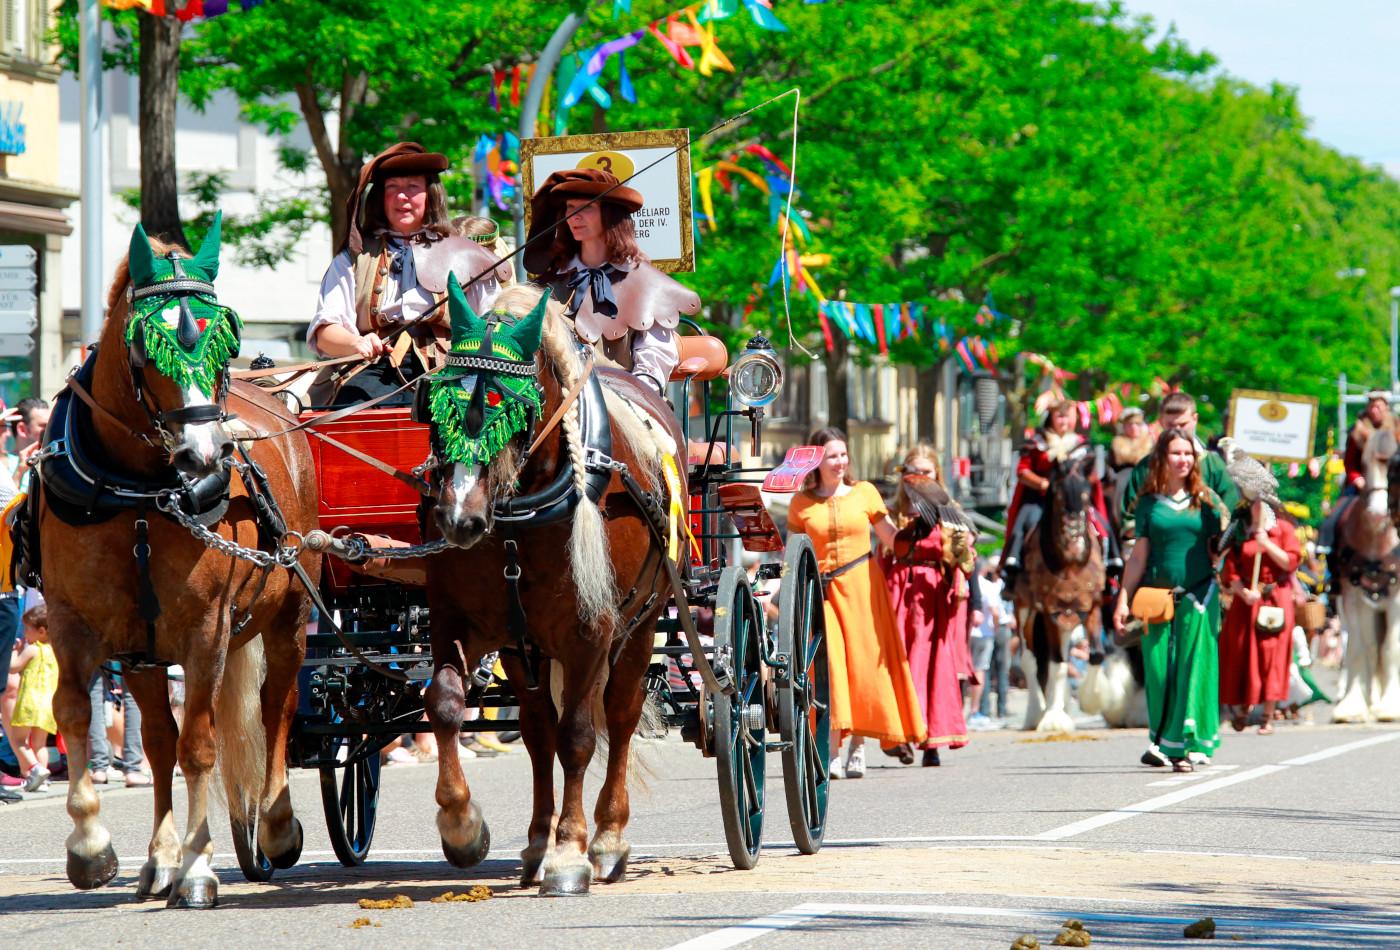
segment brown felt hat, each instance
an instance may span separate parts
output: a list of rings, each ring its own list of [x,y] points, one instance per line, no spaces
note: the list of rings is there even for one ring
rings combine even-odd
[[[600,200],[620,207],[630,214],[640,210],[644,202],[640,192],[619,183],[619,179],[612,173],[598,168],[576,168],[553,172],[543,183],[531,198],[531,225],[526,243],[538,236],[552,231],[564,217],[565,203],[572,198],[586,199],[601,196]],[[541,274],[548,268],[552,241],[542,239],[528,248],[525,257],[526,268],[532,273]]]
[[[445,155],[426,151],[420,144],[413,142],[399,142],[384,150],[362,166],[357,186],[349,197],[347,204],[347,219],[349,223],[346,245],[353,255],[363,252],[363,240],[360,230],[365,204],[371,185],[394,175],[436,175],[446,170],[449,164]]]

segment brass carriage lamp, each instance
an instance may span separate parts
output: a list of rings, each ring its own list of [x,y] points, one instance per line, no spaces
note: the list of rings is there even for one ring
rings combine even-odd
[[[744,406],[751,421],[751,455],[761,455],[761,421],[764,409],[777,399],[782,386],[783,372],[777,354],[763,335],[758,334],[749,341],[744,352],[729,369],[730,391],[735,401]]]

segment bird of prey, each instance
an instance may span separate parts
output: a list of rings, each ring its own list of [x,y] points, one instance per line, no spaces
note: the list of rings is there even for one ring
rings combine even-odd
[[[1245,500],[1251,502],[1262,500],[1275,507],[1282,505],[1278,495],[1278,481],[1269,467],[1248,455],[1232,438],[1224,437],[1219,440],[1219,446],[1226,463],[1227,472]]]
[[[951,524],[963,527],[975,533],[975,526],[962,508],[951,496],[945,487],[932,476],[921,474],[910,473],[903,476],[903,485],[913,513],[929,525]]]

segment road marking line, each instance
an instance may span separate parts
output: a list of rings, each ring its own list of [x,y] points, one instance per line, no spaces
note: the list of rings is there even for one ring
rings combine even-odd
[[[746,943],[763,935],[816,919],[822,912],[804,912],[804,908],[815,905],[800,905],[767,917],[753,919],[741,924],[717,930],[672,946],[668,950],[723,950]]]
[[[720,950],[737,946],[778,930],[806,923],[822,917],[892,915],[1052,920],[1063,919],[1065,912],[1021,907],[1000,907],[965,905],[947,905],[810,902],[796,905],[779,913],[715,931],[672,946],[668,950]],[[1229,917],[1215,916],[1218,928],[1290,930],[1329,934],[1400,936],[1400,923],[1392,924],[1381,918],[1375,923],[1355,923],[1258,916]],[[1074,915],[1087,923],[1154,924],[1177,926],[1191,923],[1196,918],[1159,915],[1093,912]]]
[[[1173,792],[1074,822],[1033,836],[1033,840],[1046,841],[1058,841],[1113,824],[1203,795],[1213,791],[1286,770],[1286,765],[1265,765],[1241,772],[1217,778]]]
[[[1255,859],[1301,861],[1310,861],[1309,857],[1298,855],[1283,855],[1240,852],[1159,849],[1145,849],[1141,853],[1171,854],[1176,855],[1225,857],[1237,857]]]
[[[1285,760],[1281,764],[1287,766],[1299,766],[1312,764],[1321,761],[1359,749],[1394,741],[1400,740],[1400,732],[1393,731],[1363,739]]]
[[[1216,766],[1204,767],[1199,771],[1178,775],[1168,779],[1148,783],[1146,787],[1172,787],[1189,783],[1221,773],[1237,770],[1239,765]]]

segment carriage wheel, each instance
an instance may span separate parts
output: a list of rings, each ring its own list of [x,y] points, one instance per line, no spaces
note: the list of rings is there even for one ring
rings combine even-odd
[[[271,880],[275,869],[257,842],[256,816],[246,824],[237,820],[231,821],[231,829],[237,861],[242,872],[249,882],[262,883]]]
[[[320,773],[323,808],[333,849],[343,866],[352,867],[361,865],[368,854],[375,828],[380,787],[381,765],[377,749],[366,758],[343,766],[322,766]]]
[[[789,668],[778,679],[777,700],[786,797],[791,828],[797,848],[806,855],[819,851],[824,834],[830,781],[827,765],[830,738],[829,675],[825,635],[824,601],[818,564],[809,537],[799,534],[790,536],[785,550],[783,578],[779,596],[777,652],[788,657]]]
[[[713,740],[718,772],[721,807],[730,856],[737,869],[751,869],[758,861],[762,834],[766,748],[761,649],[762,619],[747,576],[742,567],[733,564],[721,574],[715,605],[714,648],[716,656],[729,654],[737,691],[732,696],[720,693],[713,696]]]

